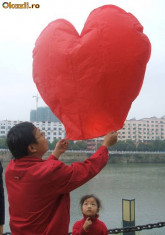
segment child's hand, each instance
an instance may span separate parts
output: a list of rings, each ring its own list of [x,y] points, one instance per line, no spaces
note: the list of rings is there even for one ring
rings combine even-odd
[[[88,217],[85,222],[83,226],[83,228],[86,232],[91,225],[92,225],[92,221],[91,221],[90,217]]]
[[[61,154],[65,152],[67,150],[68,146],[68,141],[65,139],[61,139],[63,140],[58,141],[54,150],[52,153],[52,155],[53,155],[57,158],[59,158]]]

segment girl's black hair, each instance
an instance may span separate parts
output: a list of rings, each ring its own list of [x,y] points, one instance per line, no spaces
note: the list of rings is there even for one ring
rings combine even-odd
[[[80,200],[80,206],[82,207],[83,204],[86,199],[87,201],[87,199],[92,197],[93,198],[96,200],[97,205],[98,209],[102,208],[101,202],[100,199],[98,199],[95,195],[91,194],[89,195],[84,195]]]

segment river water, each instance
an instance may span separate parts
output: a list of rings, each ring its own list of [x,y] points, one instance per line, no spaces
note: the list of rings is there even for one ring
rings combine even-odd
[[[97,176],[87,183],[81,187],[71,192],[71,211],[70,232],[75,221],[82,218],[82,217],[79,205],[79,201],[80,197],[86,194],[94,194],[100,198],[102,202],[103,207],[100,212],[100,219],[107,225],[108,229],[118,228],[122,227],[122,199],[135,199],[135,225],[142,225],[150,223],[165,222],[165,164],[138,164],[108,164]],[[160,229],[145,230],[140,232],[136,232],[137,235],[165,235],[165,227]],[[9,221],[7,196],[5,187],[6,205],[6,222],[4,232],[10,231],[8,223]],[[5,172],[6,163],[3,163]]]

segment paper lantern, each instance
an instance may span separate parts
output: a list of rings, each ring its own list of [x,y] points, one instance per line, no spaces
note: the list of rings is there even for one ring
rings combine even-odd
[[[73,140],[87,139],[102,136],[112,130],[118,130],[122,128],[132,103],[138,95],[142,86],[147,63],[150,57],[151,46],[148,38],[143,32],[143,27],[133,15],[114,5],[105,5],[92,11],[89,16],[80,35],[78,33],[72,24],[63,19],[59,19],[52,22],[42,31],[36,42],[33,54],[33,78],[39,92],[43,99],[52,111],[65,126],[66,134],[66,138]]]

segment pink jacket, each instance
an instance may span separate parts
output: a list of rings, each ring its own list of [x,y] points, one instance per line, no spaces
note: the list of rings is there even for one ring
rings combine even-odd
[[[108,149],[102,145],[95,154],[94,154],[88,159],[83,162],[76,162],[69,166],[58,160],[51,154],[47,161],[37,157],[33,157],[27,156],[23,158],[15,160],[11,160],[6,169],[5,177],[8,195],[10,220],[10,226],[12,235],[67,235],[68,231],[70,216],[70,197],[69,193],[73,190],[82,185],[99,173],[101,169],[105,166],[108,160]]]

